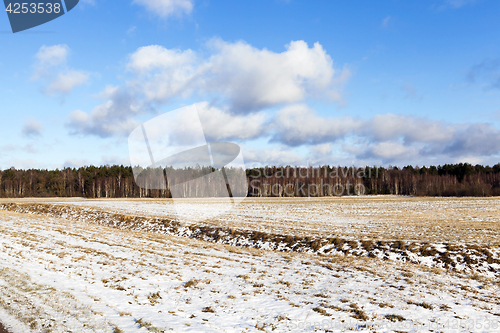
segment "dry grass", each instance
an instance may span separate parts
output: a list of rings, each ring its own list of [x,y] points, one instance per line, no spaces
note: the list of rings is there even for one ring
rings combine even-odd
[[[446,198],[379,196],[352,197],[299,198],[247,198],[227,214],[205,222],[211,225],[251,230],[257,229],[284,235],[312,235],[325,236],[334,233],[341,236],[376,240],[399,239],[418,241],[444,241],[457,242],[480,239],[486,242],[499,244],[500,226],[497,222],[500,218],[500,198]],[[169,199],[126,199],[132,205],[121,205],[122,199],[94,199],[84,201],[85,206],[95,211],[110,211],[134,215],[167,218],[176,218],[172,213],[173,201]],[[61,198],[37,199],[0,199],[0,203],[17,202],[21,204],[34,203],[58,203],[82,206],[82,200],[78,198],[65,199]],[[197,207],[201,204],[219,204],[221,199],[213,198],[205,199],[181,199],[181,203]],[[143,208],[148,206],[165,207],[160,215],[158,210]],[[289,215],[285,213],[285,206],[287,211],[293,213],[293,219],[289,219]],[[363,246],[369,247],[373,244],[367,241]],[[354,223],[344,223],[350,220]]]
[[[101,267],[127,267],[131,265],[135,268],[127,273],[128,279],[123,280],[125,273],[112,272],[99,276],[98,285],[102,281],[106,288],[123,288],[122,295],[132,291],[130,280],[132,276],[140,277],[143,271],[149,271],[151,276],[166,276],[177,283],[176,291],[180,293],[198,293],[208,288],[221,299],[220,303],[209,301],[202,303],[202,312],[217,313],[211,317],[216,317],[225,312],[223,302],[241,302],[265,295],[271,290],[277,300],[288,302],[291,307],[306,307],[317,316],[336,316],[340,313],[362,321],[384,318],[397,321],[412,320],[411,316],[387,315],[388,312],[398,312],[399,302],[379,293],[387,291],[396,295],[408,294],[420,302],[414,304],[424,312],[449,311],[455,302],[427,299],[428,303],[419,301],[426,298],[418,294],[422,289],[432,293],[456,293],[458,302],[466,296],[488,311],[496,313],[500,299],[493,295],[486,296],[478,294],[477,290],[498,290],[498,281],[475,274],[461,276],[461,283],[452,286],[445,282],[449,276],[460,276],[444,270],[405,263],[397,263],[371,258],[358,258],[340,255],[321,255],[305,253],[283,253],[204,242],[194,239],[175,237],[154,233],[121,230],[94,224],[59,219],[51,225],[42,223],[30,223],[31,231],[24,233],[11,231],[0,228],[0,232],[15,238],[24,250],[14,252],[5,247],[5,251],[23,261],[30,257],[29,250],[50,254],[54,261],[66,261],[76,266],[90,258]],[[355,283],[358,278],[390,280],[371,295],[373,304],[362,293],[342,294],[318,288],[317,281],[326,276],[340,286],[344,283]],[[169,298],[168,291],[155,286],[134,299],[138,303],[145,304],[156,311]],[[225,294],[217,279],[228,267],[246,267],[230,277],[231,283],[235,283],[243,289]],[[90,244],[102,245],[101,249],[106,248],[136,251],[156,260],[148,262],[125,260],[113,250],[95,250]],[[271,277],[265,274],[267,269],[253,267],[252,260],[259,262],[272,255],[268,268],[279,261],[284,267]],[[79,247],[62,241],[55,242],[36,232],[45,231],[51,234],[82,240]],[[381,246],[391,246],[395,249],[407,247],[409,243],[401,238],[391,243],[384,241]],[[195,273],[181,276],[178,272],[179,267],[192,267]],[[364,247],[379,246],[378,242],[367,240],[359,243]],[[157,329],[142,319],[138,324],[151,331]],[[175,312],[176,318],[188,318],[193,312],[184,313]],[[44,221],[49,220],[42,216],[30,215],[29,219]],[[265,323],[259,326],[267,330],[273,329],[267,318]],[[119,315],[124,319],[130,315],[120,309]],[[291,277],[298,272],[303,276],[298,280]],[[489,249],[479,246],[475,250],[485,252]],[[205,262],[207,256],[213,261],[209,266]],[[214,250],[210,255],[204,254],[203,250]],[[180,252],[173,252],[168,249],[181,248]],[[422,250],[433,251],[432,247],[427,246]],[[343,240],[339,236],[336,240],[340,244]],[[342,245],[350,244],[348,239]],[[450,243],[450,250],[456,250]],[[468,287],[470,281],[474,288]],[[403,306],[407,304],[404,297]],[[186,304],[192,300],[185,299]],[[192,303],[197,301],[193,296]],[[439,305],[445,302],[450,305]],[[199,312],[194,312],[200,318]]]
[[[249,198],[228,213],[210,221],[188,225],[191,231],[189,236],[214,242],[237,244],[254,243],[250,246],[301,252],[310,250],[321,253],[340,252],[346,255],[364,256],[384,258],[394,254],[402,261],[420,262],[413,255],[433,258],[432,266],[453,269],[464,264],[468,272],[479,273],[477,278],[491,270],[491,266],[481,267],[485,261],[488,265],[500,264],[496,247],[500,238],[500,226],[496,222],[500,216],[500,198],[416,198],[385,196],[374,197],[309,198]],[[9,207],[17,211],[28,211],[51,216],[60,216],[68,211],[76,218],[85,220],[89,215],[98,223],[118,226],[123,229],[144,229],[145,224],[151,232],[183,235],[182,227],[167,213],[173,208],[171,200],[126,200],[135,210],[148,211],[149,206],[154,208],[148,217],[134,216],[123,200],[88,200],[81,202],[76,199],[62,200],[57,206],[44,204],[39,200],[19,200],[20,206]],[[204,209],[210,209],[206,203],[218,204],[218,199],[186,199],[181,203],[199,209],[202,202]],[[229,252],[241,254],[253,251],[236,247],[228,247]],[[166,212],[155,217],[158,207],[163,207]],[[55,254],[62,258],[67,254],[62,251]],[[288,211],[293,213],[293,223],[289,219]],[[439,246],[444,246],[445,252],[441,251]],[[67,207],[76,204],[82,207]],[[117,212],[118,208],[128,213]],[[325,268],[332,269],[327,263]],[[330,237],[333,232],[336,236]]]

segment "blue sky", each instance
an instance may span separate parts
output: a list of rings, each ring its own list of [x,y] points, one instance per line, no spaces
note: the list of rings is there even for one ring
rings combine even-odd
[[[127,135],[139,124],[181,106],[199,103],[206,138],[212,141],[232,141],[243,147],[243,157],[249,166],[267,164],[316,165],[425,165],[463,162],[491,164],[500,163],[500,2],[484,0],[380,1],[283,1],[136,0],[132,1],[82,0],[75,9],[56,20],[24,32],[12,34],[6,13],[0,16],[0,74],[1,126],[0,137],[0,168],[60,168],[73,165],[129,164]]]

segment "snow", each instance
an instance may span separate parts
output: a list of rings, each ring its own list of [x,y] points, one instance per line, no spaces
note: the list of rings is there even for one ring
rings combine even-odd
[[[489,229],[492,235],[500,236],[498,223],[487,222],[483,219],[476,223],[448,222],[438,218],[423,224],[423,208],[429,206],[428,210],[433,214],[438,210],[441,215],[447,216],[453,214],[455,207],[463,214],[468,210],[473,214],[500,215],[500,211],[491,205],[498,200],[472,199],[468,198],[435,203],[436,199],[394,198],[389,197],[388,201],[395,211],[390,213],[386,208],[373,211],[372,220],[396,212],[397,217],[408,219],[404,224],[391,220],[379,223],[379,230],[364,233],[366,224],[360,212],[367,209],[372,212],[374,203],[379,206],[386,202],[377,197],[366,199],[323,198],[318,200],[252,200],[242,206],[250,206],[257,217],[261,219],[259,223],[238,223],[239,218],[251,218],[246,208],[238,208],[214,221],[196,221],[201,216],[207,215],[199,210],[205,210],[212,205],[216,207],[221,204],[217,198],[185,200],[183,204],[191,206],[194,220],[187,224],[178,222],[175,217],[165,213],[176,209],[170,200],[141,199],[137,200],[69,200],[46,203],[0,204],[0,208],[21,213],[31,213],[105,225],[123,229],[145,231],[204,240],[221,244],[271,250],[325,254],[337,254],[372,257],[422,264],[432,267],[438,267],[500,279],[500,272],[496,267],[500,262],[500,243],[478,235]],[[323,211],[328,212],[333,203],[343,204],[361,215],[357,224],[350,224],[348,229],[337,229],[343,226],[342,215],[328,221],[330,231],[322,221]],[[279,213],[288,208],[292,210],[292,217],[296,217],[298,211],[309,212],[311,229],[298,229],[296,221]],[[260,215],[259,211],[267,211],[270,207],[274,210],[266,216]],[[401,216],[401,211],[393,200],[408,210]],[[434,229],[432,240],[428,238],[430,228]],[[416,231],[425,234],[425,238],[415,236]],[[161,206],[166,207],[163,215],[159,213]],[[127,214],[120,213],[118,207],[122,207]],[[448,215],[442,213],[448,211]]]
[[[283,234],[304,235],[323,235],[342,234],[358,239],[365,236],[371,238],[388,237],[419,241],[442,241],[446,239],[459,241],[478,240],[497,242],[500,238],[500,227],[497,223],[500,217],[500,198],[419,198],[394,196],[356,197],[295,198],[247,198],[227,213],[205,222],[221,226],[228,226]],[[183,220],[195,223],[211,209],[223,210],[221,206],[226,205],[225,201],[214,198],[204,199],[180,199],[175,201],[158,199],[122,199],[54,200],[54,203],[90,207],[116,213],[142,216],[175,218],[177,213],[176,207],[182,206]]]
[[[16,333],[22,333],[29,332],[29,328],[15,317],[2,308],[0,308],[0,319],[4,327],[11,332]],[[1,285],[4,286],[4,284]]]
[[[490,332],[499,328],[500,300],[497,280],[395,261],[335,254],[284,253],[231,246],[143,231],[125,230],[83,221],[3,211],[0,215],[0,307],[0,320],[18,331],[26,332],[26,326],[36,332],[157,332],[166,331],[185,332],[255,332],[260,330],[278,332],[301,331],[365,331],[390,332],[396,330],[411,332],[435,330],[454,332]]]

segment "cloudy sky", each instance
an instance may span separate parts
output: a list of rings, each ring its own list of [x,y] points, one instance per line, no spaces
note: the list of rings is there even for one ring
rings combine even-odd
[[[279,164],[302,165],[433,165],[462,162],[492,164],[500,163],[500,3],[493,0],[351,1],[326,1],[272,0],[267,1],[153,0],[82,0],[75,9],[58,19],[25,32],[12,34],[6,13],[0,15],[0,108],[1,120],[0,143],[0,168],[56,168],[88,165],[129,164],[128,136],[140,124],[182,106],[197,104],[206,139],[212,142],[229,141],[241,145],[246,165]]]

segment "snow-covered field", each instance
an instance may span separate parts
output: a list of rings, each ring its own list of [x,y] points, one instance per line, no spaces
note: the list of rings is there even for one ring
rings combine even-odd
[[[298,198],[248,198],[224,214],[205,222],[216,225],[269,232],[280,234],[307,235],[323,235],[340,234],[357,238],[362,237],[386,239],[390,238],[421,241],[479,241],[500,244],[500,197],[482,198],[442,198],[387,196],[346,196],[344,197]],[[194,223],[206,212],[227,204],[227,200],[214,198],[204,199],[177,199],[175,206],[171,200],[140,199],[98,199],[94,200],[70,199],[63,200],[59,198],[50,200],[54,203],[87,207],[123,214],[146,216],[176,218],[176,207],[183,206],[178,210],[183,212],[182,220]],[[17,202],[47,202],[47,199],[24,199]],[[0,202],[11,202],[12,200],[4,199]]]
[[[228,204],[227,200],[214,198],[177,200],[174,205],[173,200],[136,199],[118,200],[48,199],[34,199],[18,200],[18,204],[0,203],[0,208],[22,213],[32,213],[96,223],[125,229],[147,231],[199,239],[223,244],[281,251],[362,256],[403,261],[500,278],[500,198],[420,198],[389,196],[364,196],[360,197],[306,198],[248,198],[222,215],[207,220],[202,218],[212,212],[221,210]]]
[[[489,332],[500,331],[500,284],[497,278],[377,258],[346,256],[336,251],[326,254],[279,252],[231,246],[153,232],[120,229],[85,221],[80,218],[56,218],[41,214],[23,214],[0,210],[0,321],[18,332],[133,332],[190,331],[194,332],[291,331],[346,331],[387,332],[398,331]],[[386,219],[386,229],[405,224],[416,230],[419,224],[433,229],[435,221],[462,226],[462,235],[452,235],[455,241],[467,241],[471,229],[484,236],[477,241],[483,244],[495,241],[493,236],[498,230],[498,201],[491,199],[412,200],[411,198],[377,197],[373,198],[325,201],[317,200],[279,203],[275,200],[259,204],[258,200],[246,200],[241,207],[209,223],[224,223],[241,228],[261,227],[267,231],[307,232],[328,235],[328,223],[338,235],[344,229],[346,236],[354,236],[348,225],[359,223],[358,229],[363,230],[363,225],[376,225]],[[84,207],[121,214],[169,217],[168,201],[148,200],[37,200],[38,202]],[[205,209],[215,202],[200,203],[185,202],[195,209]],[[377,230],[376,237],[393,237]],[[34,200],[15,200],[25,204]],[[394,220],[406,217],[402,223]]]

